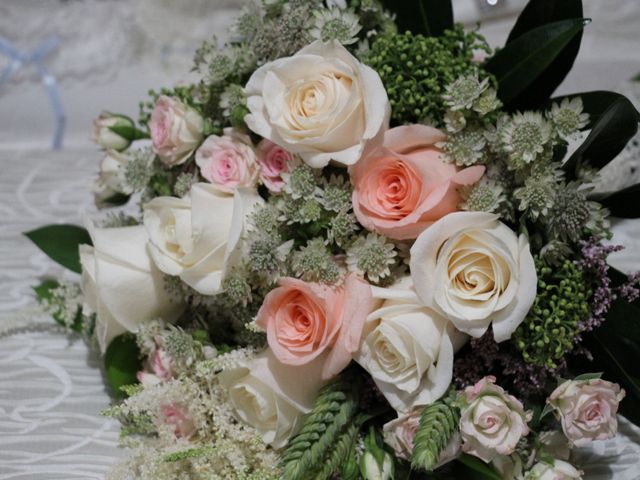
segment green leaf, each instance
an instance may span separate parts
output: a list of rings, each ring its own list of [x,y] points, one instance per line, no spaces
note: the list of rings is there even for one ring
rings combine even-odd
[[[562,82],[571,69],[579,50],[582,36],[582,29],[574,36],[558,54],[557,56],[526,90],[510,103],[510,108],[523,110],[537,107],[548,100],[551,95]],[[511,43],[528,32],[536,28],[553,22],[578,18],[583,16],[582,0],[530,0],[519,16],[507,40],[507,44]]]
[[[52,299],[52,291],[56,289],[60,286],[59,282],[55,280],[45,280],[39,285],[33,288],[40,303],[46,303]],[[60,313],[52,312],[52,316],[57,323],[66,328],[70,328],[74,331],[79,333],[82,332],[83,326],[83,321],[81,305],[78,305],[77,312],[72,325],[68,326],[63,320]]]
[[[116,134],[130,141],[150,138],[150,135],[146,132],[138,129],[132,125],[117,125],[109,127],[110,130]]]
[[[486,69],[495,76],[498,82],[498,96],[507,106],[526,90],[552,63],[560,54],[570,41],[582,30],[589,20],[581,18],[558,21],[535,28],[521,35],[495,54],[485,65]]]
[[[24,233],[32,242],[53,260],[65,267],[77,273],[81,273],[81,269],[78,246],[84,244],[92,245],[91,239],[88,233],[84,228],[73,225],[60,224],[62,225],[50,225]]]
[[[638,113],[632,103],[623,96],[614,101],[598,119],[588,136],[582,144],[563,165],[563,169],[568,173],[568,177],[575,178],[576,167],[580,165],[588,165],[599,170],[606,165],[621,152],[627,143],[635,134],[638,128]]]
[[[445,30],[449,30],[453,28],[454,21],[453,16],[453,9],[451,0],[427,0],[409,1],[383,0],[382,3],[385,8],[396,14],[396,23],[399,32],[403,32],[408,30],[415,34],[422,34],[426,36],[442,36]]]
[[[608,208],[612,216],[622,218],[640,218],[640,183],[615,192],[603,192],[590,195],[589,199],[597,201],[607,208]]]
[[[460,412],[451,399],[443,399],[425,407],[421,413],[420,424],[414,439],[414,446],[411,458],[412,469],[423,469],[427,471],[432,471],[435,467],[439,460],[441,452],[446,448],[449,441],[457,430],[460,417]]]
[[[597,123],[600,118],[614,102],[622,98],[627,98],[623,95],[615,92],[598,90],[572,94],[556,97],[550,100],[547,110],[550,106],[550,103],[554,102],[559,104],[565,98],[571,99],[572,98],[579,97],[582,99],[584,111],[590,115],[589,122],[584,129],[590,129]],[[638,114],[639,120],[640,118],[640,114]]]
[[[102,201],[103,203],[109,206],[115,207],[125,205],[130,200],[130,195],[122,193],[116,193]]]
[[[470,480],[502,480],[502,477],[493,467],[476,457],[462,453],[456,460],[456,478],[464,478]]]
[[[109,383],[118,396],[123,394],[120,387],[137,383],[137,372],[142,369],[142,361],[140,352],[134,335],[128,333],[115,337],[108,346],[104,357],[106,377]]]

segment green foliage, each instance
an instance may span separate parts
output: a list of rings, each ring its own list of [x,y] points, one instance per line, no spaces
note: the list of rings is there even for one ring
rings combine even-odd
[[[509,43],[486,63],[486,69],[495,76],[498,82],[498,96],[507,106],[523,93],[542,75],[568,44],[584,27],[588,21],[584,19],[573,19],[559,21],[540,26],[525,33]]]
[[[538,108],[542,104],[547,101],[552,93],[564,79],[572,67],[580,47],[583,30],[579,30],[546,68],[521,95],[512,102],[511,109],[522,109]],[[556,21],[574,19],[583,17],[582,0],[530,0],[519,16],[507,40],[507,45],[524,34],[536,28]]]
[[[117,394],[125,394],[121,387],[137,383],[136,373],[142,369],[142,362],[138,345],[137,345],[135,336],[128,334],[123,334],[114,338],[108,346],[104,357],[106,377],[109,383]]]
[[[39,285],[33,288],[41,305],[49,312],[57,323],[66,328],[79,333],[83,331],[83,321],[82,306],[78,298],[79,287],[75,286],[75,291],[70,294],[68,299],[66,294],[67,288],[63,287],[57,280],[45,280]]]
[[[495,468],[474,456],[462,453],[456,460],[454,466],[454,470],[455,478],[463,478],[467,480],[502,480],[503,476],[496,471]]]
[[[640,115],[631,102],[625,97],[621,97],[614,100],[599,117],[593,125],[589,135],[582,144],[563,165],[564,169],[571,178],[575,178],[577,167],[587,165],[599,169],[605,166],[619,154],[628,142],[637,132]]]
[[[352,370],[344,373],[321,390],[312,410],[305,419],[302,429],[289,443],[282,456],[283,480],[330,479],[332,474],[337,473],[348,458],[359,428],[356,418],[361,382],[358,376]]]
[[[623,218],[640,218],[640,184],[636,184],[615,192],[605,192],[593,195],[591,198],[597,201],[607,208],[612,216]]]
[[[453,26],[453,9],[451,0],[419,0],[416,2],[401,2],[389,0],[383,0],[382,4],[396,14],[396,23],[400,31],[404,31],[408,30],[416,34],[422,34],[433,37],[442,36],[446,30],[450,30]]]
[[[439,459],[441,453],[445,448],[453,435],[458,429],[458,425],[460,418],[460,413],[459,409],[455,404],[453,398],[445,398],[423,408],[421,416],[419,428],[414,439],[414,448],[412,454],[411,463],[413,469],[423,469],[429,471],[433,470]]]
[[[589,315],[589,300],[591,293],[582,271],[570,260],[566,260],[557,268],[552,269],[536,258],[536,268],[538,280],[536,298],[530,312],[514,334],[515,345],[520,350],[525,361],[540,366],[557,367],[556,361],[561,359],[573,349],[579,330],[578,323]]]
[[[78,248],[82,244],[92,245],[92,241],[86,229],[73,225],[63,225],[50,225],[43,227],[24,233],[32,242],[53,260],[70,270],[80,274],[81,268]]]
[[[392,120],[397,124],[431,121],[442,125],[445,106],[443,95],[446,86],[453,83],[458,77],[469,74],[477,70],[478,66],[473,60],[474,50],[490,51],[484,38],[474,32],[466,33],[461,25],[457,25],[451,30],[447,30],[442,37],[427,37],[409,32],[395,35],[382,36],[374,41],[369,52],[364,61],[379,74],[386,89],[392,109]],[[481,73],[481,80],[488,75]]]

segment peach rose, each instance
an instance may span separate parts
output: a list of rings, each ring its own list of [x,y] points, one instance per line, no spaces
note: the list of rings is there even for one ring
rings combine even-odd
[[[619,385],[597,378],[586,380],[573,380],[564,382],[552,392],[548,400],[561,422],[563,431],[571,444],[580,447],[585,445],[594,440],[604,440],[614,437],[617,432],[617,419],[616,415],[620,401],[624,398],[625,392]]]
[[[228,193],[234,193],[238,187],[253,187],[257,182],[259,168],[255,151],[248,136],[240,133],[232,128],[225,128],[223,136],[212,135],[208,137],[198,149],[195,156],[197,164],[203,177],[219,190]]]
[[[481,178],[485,170],[485,166],[473,166],[461,170],[452,164],[446,163],[441,159],[441,152],[434,144],[446,139],[446,135],[437,129],[422,125],[399,126],[385,132],[383,146],[370,151],[356,164],[349,169],[354,188],[352,198],[354,211],[359,222],[366,228],[397,240],[413,239],[434,222],[449,213],[456,211],[460,198],[457,190],[461,186],[473,184]]]
[[[345,280],[344,285],[338,288],[316,283],[309,283],[293,278],[284,278],[280,280],[280,286],[267,295],[257,315],[256,322],[259,326],[266,330],[268,343],[277,359],[287,365],[306,365],[327,351],[322,372],[323,379],[329,379],[346,367],[358,349],[365,319],[372,306],[371,290],[368,284],[354,275],[348,275]]]
[[[291,167],[296,163],[295,158],[291,153],[267,139],[263,139],[258,146],[258,161],[260,165],[260,178],[263,184],[272,192],[278,193],[282,190],[284,183],[281,174],[289,172]]]

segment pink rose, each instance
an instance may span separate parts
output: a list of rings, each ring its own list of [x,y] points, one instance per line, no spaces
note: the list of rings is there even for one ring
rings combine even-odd
[[[188,412],[187,408],[184,405],[174,402],[163,404],[160,407],[161,422],[174,428],[175,437],[188,439],[196,433],[196,428],[192,419]]]
[[[239,187],[253,187],[257,181],[259,167],[254,149],[248,136],[242,134],[231,128],[226,128],[223,136],[212,135],[207,138],[197,151],[195,157],[202,176],[218,189],[223,192],[232,193]]]
[[[261,168],[260,173],[260,178],[264,185],[272,192],[278,193],[283,189],[284,182],[280,174],[288,173],[295,162],[295,157],[283,148],[264,138],[258,146],[258,159]]]
[[[452,164],[446,163],[441,159],[441,152],[434,144],[446,139],[446,134],[436,129],[421,125],[412,125],[393,128],[385,133],[383,146],[369,152],[356,164],[349,169],[354,188],[352,198],[354,211],[360,223],[366,228],[395,239],[413,239],[434,222],[447,214],[457,210],[460,199],[457,189],[461,186],[473,184],[481,178],[485,170],[484,166],[473,166],[461,170]]]
[[[573,380],[564,382],[552,392],[547,401],[554,409],[561,422],[563,430],[568,440],[574,445],[579,447],[587,444],[593,440],[602,440],[614,437],[617,432],[617,419],[616,415],[620,401],[624,398],[625,392],[619,385],[600,379],[591,379],[589,380]]]
[[[256,323],[266,330],[268,343],[277,359],[286,365],[306,365],[327,351],[322,372],[322,379],[328,379],[334,376],[347,366],[353,355],[358,349],[365,319],[372,306],[371,290],[368,284],[354,275],[348,275],[342,287],[334,288],[316,283],[309,283],[293,278],[284,278],[280,280],[280,286],[270,292],[266,297],[257,315]]]
[[[169,355],[163,348],[157,348],[146,361],[145,370],[138,372],[137,377],[138,379],[143,385],[148,386],[158,384],[169,380],[174,377],[174,373],[172,369],[172,363]]]
[[[462,450],[481,459],[486,462],[490,462],[498,455],[509,455],[514,452],[517,444],[521,437],[528,435],[529,431],[527,423],[532,417],[532,412],[525,412],[522,403],[495,384],[495,377],[489,376],[482,379],[473,386],[465,389],[460,396],[464,406],[461,413],[460,430],[463,442]]]
[[[177,99],[163,95],[158,98],[154,107],[149,123],[153,150],[160,158],[165,165],[170,166],[177,165],[185,162],[202,141],[204,124],[203,120],[199,113]]]

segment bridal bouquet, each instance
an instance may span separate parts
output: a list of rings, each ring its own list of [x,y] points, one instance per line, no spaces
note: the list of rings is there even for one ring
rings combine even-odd
[[[94,123],[94,139],[105,151],[93,192],[99,208],[129,205],[85,226],[53,225],[26,234],[57,262],[82,275],[79,285],[49,279],[35,289],[44,308],[69,329],[83,333],[104,353],[105,377],[122,400],[104,413],[121,421],[123,442],[133,448],[129,458],[113,468],[111,479],[387,479],[394,478],[581,479],[580,465],[571,465],[570,449],[617,435],[617,411],[639,423],[640,275],[625,275],[607,266],[607,255],[623,247],[611,245],[609,216],[638,217],[638,185],[614,192],[599,184],[598,173],[636,133],[639,114],[624,96],[599,90],[551,98],[573,64],[586,24],[580,0],[530,0],[503,47],[493,51],[482,36],[453,22],[451,1],[381,2],[374,0],[267,0],[247,6],[233,26],[228,43],[207,42],[196,52],[194,69],[201,81],[154,92],[140,106],[140,119],[105,112]]]

